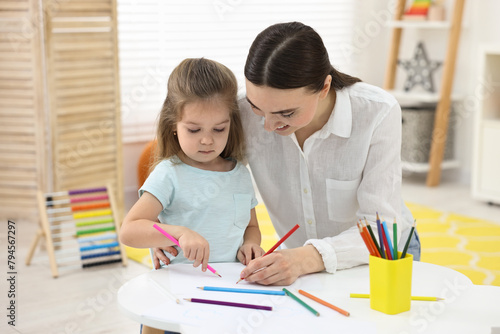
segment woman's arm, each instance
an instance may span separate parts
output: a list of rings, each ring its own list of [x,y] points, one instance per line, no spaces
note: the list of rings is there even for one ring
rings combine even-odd
[[[395,103],[386,109],[379,112],[379,117],[374,119],[375,125],[370,137],[369,147],[364,166],[361,180],[357,189],[357,201],[359,206],[356,219],[367,219],[372,226],[374,233],[377,234],[375,219],[376,211],[383,216],[391,225],[396,217],[398,225],[398,241],[402,232],[408,227],[406,221],[401,215],[403,202],[401,192],[401,182],[402,176],[400,160],[401,148],[401,108]],[[368,263],[368,251],[362,240],[354,220],[352,227],[335,236],[321,239],[310,239],[306,243],[314,246],[322,256],[327,272],[333,273],[337,270],[349,268]],[[392,240],[392,227],[389,232]]]

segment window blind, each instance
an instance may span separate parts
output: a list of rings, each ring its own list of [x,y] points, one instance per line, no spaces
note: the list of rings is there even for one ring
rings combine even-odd
[[[122,118],[122,130],[124,143],[148,141],[154,138],[156,119],[166,94],[166,85],[168,77],[173,68],[185,58],[203,57],[215,60],[229,67],[235,74],[238,80],[240,93],[244,94],[244,79],[243,70],[249,47],[258,33],[270,25],[278,22],[299,21],[311,26],[321,35],[328,50],[331,62],[339,70],[349,72],[349,62],[342,53],[341,46],[351,42],[354,11],[354,2],[347,0],[314,0],[307,2],[303,0],[292,0],[285,3],[275,0],[255,0],[251,1],[235,0],[218,0],[214,1],[192,0],[179,1],[145,0],[138,1],[118,0],[117,5]]]

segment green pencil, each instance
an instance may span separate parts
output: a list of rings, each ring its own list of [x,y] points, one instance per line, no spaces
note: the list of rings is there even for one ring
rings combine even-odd
[[[303,301],[288,290],[285,288],[281,289],[285,292],[285,294],[289,296],[307,309],[311,312],[317,316],[320,316],[320,313],[315,310]]]
[[[401,258],[401,259],[405,258],[407,250],[409,246],[409,244],[411,240],[413,233],[415,229],[416,223],[416,219],[415,219],[408,238],[402,253]]]
[[[396,260],[398,259],[397,240],[397,225],[396,220],[395,218],[393,225],[393,248],[394,252],[393,259]]]

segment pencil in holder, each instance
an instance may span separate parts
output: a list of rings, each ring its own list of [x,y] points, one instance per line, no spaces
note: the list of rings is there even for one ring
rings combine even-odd
[[[373,256],[369,256],[370,288],[370,305],[372,309],[391,315],[402,313],[410,310],[411,304],[411,290],[412,272],[413,256],[410,254],[406,254],[405,258],[396,260],[389,260]],[[397,253],[401,256],[401,252]]]

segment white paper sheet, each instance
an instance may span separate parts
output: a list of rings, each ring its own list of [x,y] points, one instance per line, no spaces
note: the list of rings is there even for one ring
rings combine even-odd
[[[159,293],[159,298],[164,298],[165,302],[145,312],[144,316],[168,322],[184,324],[199,327],[199,333],[233,334],[238,333],[246,334],[255,333],[298,333],[302,332],[317,333],[328,332],[330,328],[339,334],[345,329],[355,333],[359,326],[359,333],[376,333],[373,324],[362,322],[351,317],[346,317],[299,294],[298,289],[319,291],[322,287],[322,281],[315,275],[305,275],[286,288],[296,295],[321,314],[317,317],[301,305],[288,296],[281,296],[225,292],[211,291],[206,291],[196,288],[203,286],[212,286],[277,290],[281,290],[281,287],[269,287],[248,283],[244,281],[236,284],[240,273],[244,266],[239,263],[216,263],[211,265],[222,275],[222,279],[208,271],[204,273],[199,269],[185,264],[172,265],[152,273],[153,279],[181,299],[181,304],[176,304],[174,300],[169,300]],[[200,298],[272,306],[272,311],[257,310],[215,305],[194,303],[186,301],[182,298]]]

